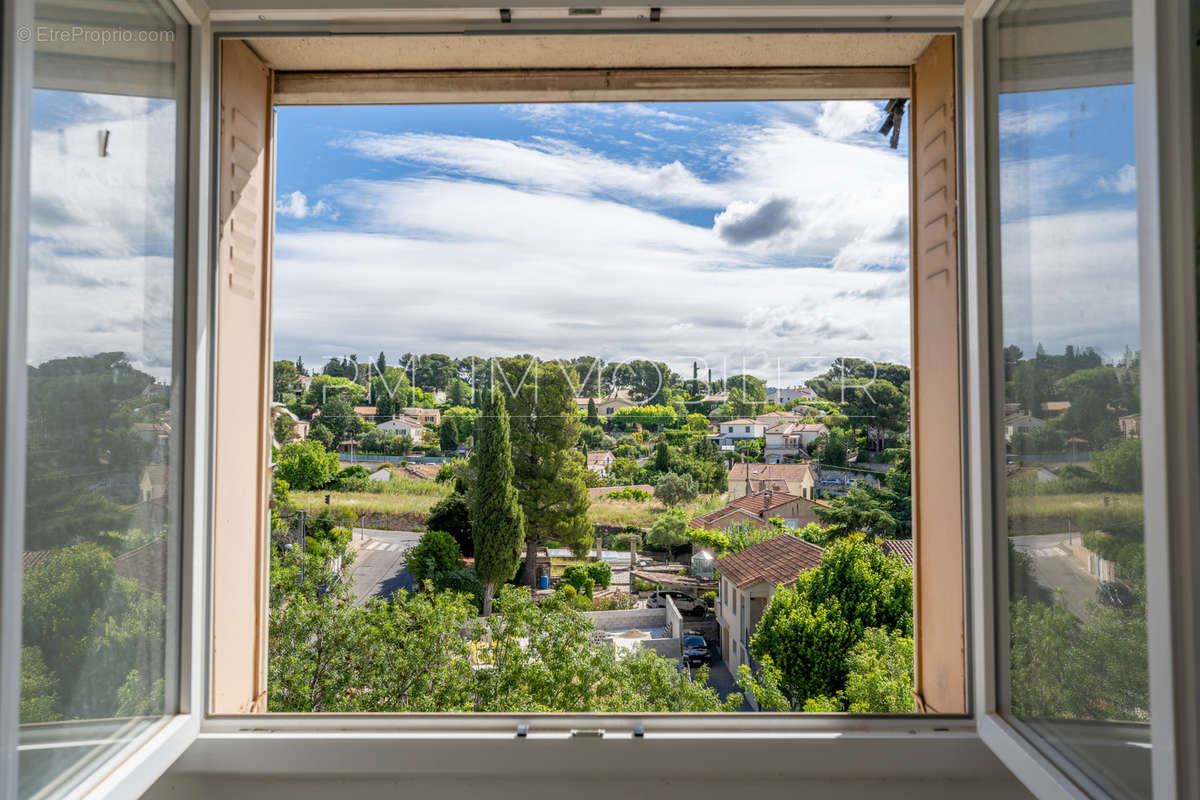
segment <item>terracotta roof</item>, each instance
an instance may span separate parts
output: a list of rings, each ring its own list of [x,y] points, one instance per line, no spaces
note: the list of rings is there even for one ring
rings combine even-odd
[[[809,463],[781,464],[765,464],[746,462],[734,463],[728,477],[733,480],[745,481],[748,475],[752,481],[801,481],[807,476],[811,476],[812,472]]]
[[[57,549],[53,550],[25,551],[23,554],[23,567],[26,569],[48,562],[58,553]]]
[[[796,501],[823,506],[824,504],[785,492],[767,489],[749,494],[734,500],[724,507],[693,518],[689,523],[696,528],[701,528],[710,523],[739,511],[762,520],[768,519],[770,510]]]
[[[167,538],[164,536],[145,544],[116,558],[114,562],[114,571],[119,575],[135,582],[142,591],[160,596],[165,594],[167,578]]]
[[[723,577],[727,578],[740,588],[762,581],[788,586],[795,582],[800,572],[817,566],[825,551],[820,547],[788,534],[781,534],[736,553],[722,557],[715,562],[715,567]]]
[[[600,451],[591,451],[586,454],[587,466],[603,466],[607,460],[610,464],[613,459],[613,455],[611,451],[604,450]]]
[[[899,555],[907,566],[913,566],[915,556],[914,547],[914,543],[912,539],[885,539],[879,543],[885,553]]]
[[[353,408],[354,412],[360,416],[373,416],[377,414],[377,406],[355,406]]]
[[[720,423],[726,425],[738,424],[739,425],[745,425],[762,424],[760,423],[756,423],[754,420],[746,418],[740,418],[738,419],[730,420]]]

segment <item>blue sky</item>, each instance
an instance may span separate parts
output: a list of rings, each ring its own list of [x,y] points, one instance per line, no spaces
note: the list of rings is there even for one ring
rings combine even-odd
[[[878,133],[882,103],[770,103],[559,104],[492,106],[279,108],[275,301],[275,355],[319,364],[331,356],[443,352],[455,357],[532,353],[545,357],[594,354],[612,361],[651,357],[683,370],[695,359],[718,375],[749,370],[773,382],[789,383],[821,370],[830,358],[841,355],[909,361],[906,140],[893,152]]]
[[[1139,350],[1136,196],[1132,86],[1113,86],[1055,91],[1003,94],[999,103],[1000,151],[1001,255],[1004,272],[1004,343],[1018,345],[1030,356],[1039,342],[1050,352],[1061,352],[1066,344],[1096,347],[1108,360],[1122,356],[1125,346]]]

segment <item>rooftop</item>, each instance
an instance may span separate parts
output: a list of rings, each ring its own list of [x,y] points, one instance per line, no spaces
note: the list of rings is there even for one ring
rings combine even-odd
[[[741,551],[718,559],[715,564],[716,569],[740,588],[762,581],[788,586],[794,583],[801,571],[816,567],[825,551],[820,547],[788,534],[781,534]]]

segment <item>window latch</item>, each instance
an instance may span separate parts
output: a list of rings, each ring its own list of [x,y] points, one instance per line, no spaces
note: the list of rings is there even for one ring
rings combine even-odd
[[[596,728],[594,729],[571,729],[571,738],[603,738],[605,731],[603,728]]]

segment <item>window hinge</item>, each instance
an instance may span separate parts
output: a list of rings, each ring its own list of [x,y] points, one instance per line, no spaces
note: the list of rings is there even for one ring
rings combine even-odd
[[[518,724],[516,734],[516,738],[527,738],[529,730],[529,724]]]

